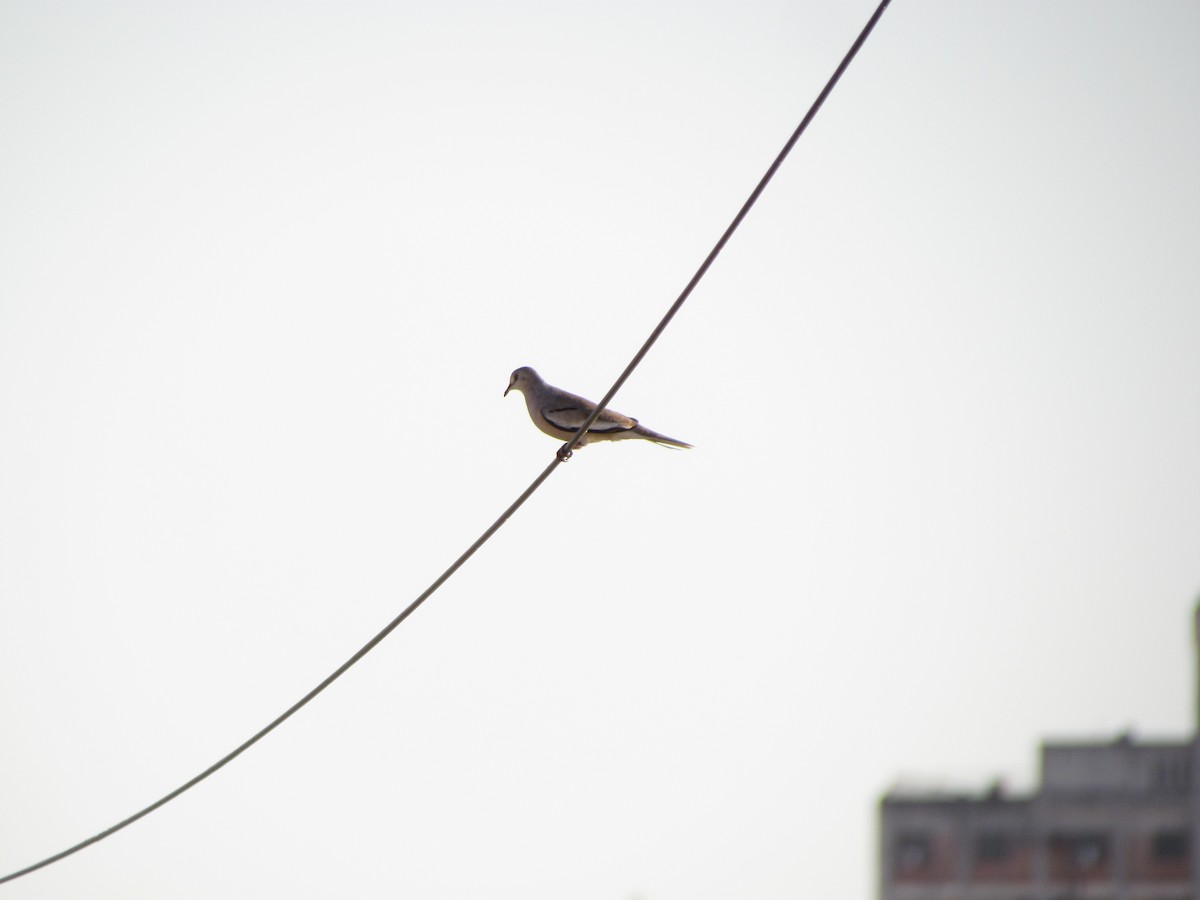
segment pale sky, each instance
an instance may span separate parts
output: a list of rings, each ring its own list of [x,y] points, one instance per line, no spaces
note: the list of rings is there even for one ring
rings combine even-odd
[[[8,898],[414,897],[423,900],[868,900],[876,895],[878,797],[901,779],[982,788],[1001,775],[1019,790],[1035,784],[1037,743],[1044,738],[1186,737],[1194,726],[1192,612],[1200,587],[1200,3],[896,1],[756,209],[613,406],[697,449],[626,443],[582,449],[447,586],[328,692],[222,772],[126,831],[0,890]],[[519,396],[500,397],[518,365],[585,396],[601,396],[696,269],[868,18],[874,3],[3,2],[0,16],[0,874],[25,866],[113,824],[196,774],[292,704],[406,606],[548,463],[558,445],[532,427]]]

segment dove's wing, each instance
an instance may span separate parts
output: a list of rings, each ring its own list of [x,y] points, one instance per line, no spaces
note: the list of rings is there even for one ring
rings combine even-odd
[[[595,408],[595,404],[580,397],[555,389],[545,399],[545,403],[541,411],[544,418],[554,427],[567,432],[576,432]],[[607,434],[632,430],[638,424],[637,420],[605,408],[590,428],[588,433]]]

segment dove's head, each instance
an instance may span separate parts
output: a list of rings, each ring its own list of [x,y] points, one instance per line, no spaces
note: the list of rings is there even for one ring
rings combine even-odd
[[[508,392],[515,389],[523,393],[526,388],[541,381],[540,377],[535,370],[530,367],[521,367],[514,371],[510,377],[510,381],[508,386],[503,395],[507,396]]]

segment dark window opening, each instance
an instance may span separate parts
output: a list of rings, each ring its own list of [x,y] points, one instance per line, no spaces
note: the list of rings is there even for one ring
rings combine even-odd
[[[1061,858],[1071,871],[1078,873],[1087,873],[1100,867],[1106,863],[1109,851],[1108,840],[1105,835],[1097,833],[1080,833],[1076,834],[1058,835],[1051,838],[1051,851]]]
[[[923,871],[929,864],[931,857],[931,843],[927,835],[908,834],[900,836],[896,846],[896,868],[899,873],[909,874]]]
[[[1153,858],[1157,861],[1166,861],[1184,859],[1188,857],[1190,841],[1186,831],[1178,830],[1157,832],[1152,839]]]
[[[984,833],[977,838],[975,850],[976,859],[982,862],[997,863],[1009,859],[1013,851],[1013,840],[1009,835],[998,833]]]

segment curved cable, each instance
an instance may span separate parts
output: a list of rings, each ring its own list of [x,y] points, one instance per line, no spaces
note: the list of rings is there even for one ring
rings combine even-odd
[[[559,459],[569,458],[581,435],[588,430],[637,367],[723,249],[791,151],[865,42],[891,1],[882,0],[834,72],[793,133],[743,205],[678,297],[627,366],[576,433],[559,451]]]
[[[0,884],[16,879],[67,857],[121,830],[169,802],[222,768],[272,731],[322,692],[389,635],[464,564],[546,480],[560,461],[556,457],[483,534],[465,551],[419,596],[370,640],[321,682],[290,707],[255,734],[209,767],[153,803],[102,831],[66,849],[26,867],[0,878]]]
[[[380,643],[451,577],[529,498],[561,463],[570,458],[572,449],[615,395],[645,356],[714,261],[789,153],[875,26],[891,0],[881,0],[874,13],[790,138],[737,214],[680,295],[589,417],[549,464],[505,511],[462,554],[395,618],[321,682],[268,724],[233,750],[191,779],[144,808],[104,830],[72,846],[21,869],[0,877],[0,884],[9,882],[59,861],[114,834],[166,804],[207,778],[239,756],[314,699]]]

